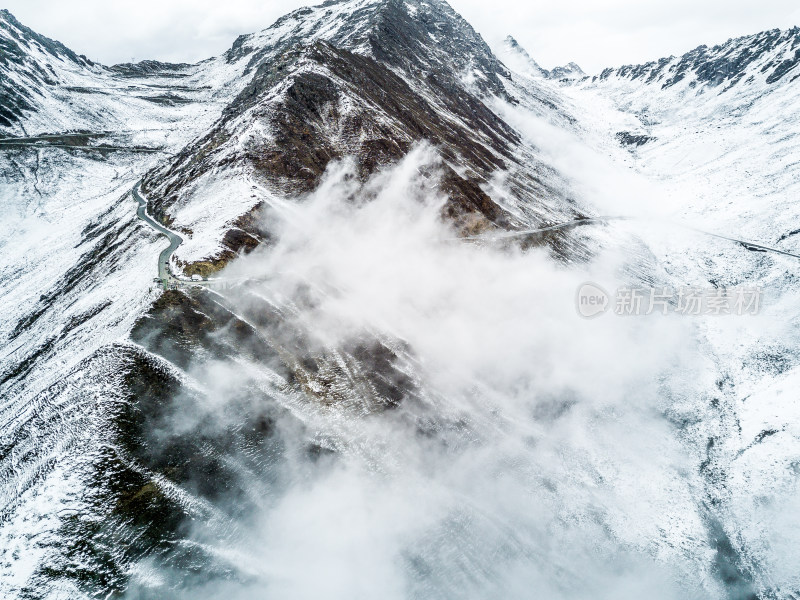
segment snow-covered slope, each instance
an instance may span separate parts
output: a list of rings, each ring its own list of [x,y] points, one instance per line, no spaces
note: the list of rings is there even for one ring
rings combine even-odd
[[[680,409],[693,423],[685,428],[687,445],[697,447],[708,500],[737,571],[731,572],[738,594],[789,598],[800,585],[793,553],[786,550],[786,540],[796,534],[799,524],[790,507],[797,492],[796,464],[800,439],[794,432],[797,402],[791,393],[775,400],[800,367],[800,346],[797,342],[798,285],[796,260],[750,252],[734,244],[717,242],[673,225],[677,223],[795,253],[800,210],[797,200],[800,186],[800,28],[785,31],[775,30],[732,40],[711,48],[702,46],[682,56],[613,69],[572,82],[564,82],[556,89],[582,124],[584,139],[602,155],[613,157],[625,178],[607,174],[602,178],[622,200],[622,213],[644,218],[631,226],[667,272],[658,281],[669,286],[693,285],[701,287],[756,286],[763,288],[765,308],[757,321],[710,319],[698,321],[698,335],[719,371],[718,389],[710,403],[700,395]]]
[[[0,15],[0,130],[0,165],[3,217],[0,221],[0,298],[7,309],[0,321],[0,516],[1,526],[0,595],[8,598],[56,593],[60,586],[55,576],[35,592],[25,590],[43,562],[47,546],[60,538],[54,512],[87,482],[78,475],[78,464],[97,451],[120,388],[121,364],[136,349],[126,340],[136,320],[157,297],[155,262],[164,242],[136,217],[136,204],[129,196],[130,189],[143,174],[211,125],[223,108],[207,85],[210,78],[222,79],[223,89],[234,76],[209,66],[200,77],[197,67],[151,63],[103,67],[28,29],[4,10]]]
[[[233,299],[171,291],[161,296],[152,279],[162,241],[135,216],[136,203],[125,193],[149,170],[151,210],[184,232],[187,257],[215,257],[224,242],[236,252],[270,239],[258,212],[268,199],[290,211],[299,191],[312,191],[329,162],[354,154],[363,178],[412,152],[419,141],[435,144],[438,163],[425,166],[439,191],[447,218],[473,231],[555,220],[575,213],[559,174],[546,167],[533,176],[524,161],[536,156],[534,147],[520,152],[520,137],[488,104],[510,102],[508,74],[473,30],[443,2],[335,2],[291,13],[266,31],[238,38],[229,52],[193,66],[150,62],[106,67],[74,55],[63,46],[32,33],[7,13],[2,13],[4,132],[0,160],[5,184],[0,294],[14,309],[1,320],[0,391],[1,538],[0,594],[7,596],[76,597],[124,590],[141,558],[168,551],[183,538],[176,526],[188,519],[219,517],[209,534],[234,535],[239,526],[208,500],[227,485],[204,477],[208,468],[240,484],[241,466],[225,458],[232,445],[253,457],[251,482],[261,477],[261,453],[274,441],[271,422],[294,422],[285,407],[314,412],[316,402],[365,415],[423,397],[418,363],[404,341],[385,331],[355,331],[346,342],[320,344],[290,301],[276,299],[271,308],[230,305]],[[231,358],[254,369],[246,395],[261,394],[262,409],[235,413],[253,424],[209,437],[182,434],[165,454],[147,441],[160,410],[185,393],[209,398],[190,374],[204,357]],[[294,452],[330,452],[309,433],[294,441]],[[199,559],[219,575],[233,568],[211,549]],[[187,449],[190,463],[175,462],[177,446]],[[500,193],[494,172],[508,177]],[[178,204],[163,190],[181,195]]]
[[[197,67],[149,62],[135,66],[105,67],[75,54],[61,44],[37,34],[18,22],[9,12],[4,10],[0,14],[0,107],[0,128],[6,138],[23,138],[48,134],[56,136],[71,132],[130,136],[124,141],[128,146],[138,145],[162,148],[172,143],[164,136],[185,142],[188,135],[183,123],[199,119],[199,124],[212,122],[222,108],[213,104],[205,78],[200,82]],[[172,126],[154,134],[151,121],[154,115],[161,120],[171,120]],[[201,101],[207,106],[199,111],[196,104]]]
[[[60,114],[67,120],[73,120],[79,107],[70,107],[68,102],[54,97],[52,93],[55,88],[63,86],[78,86],[97,81],[101,70],[85,57],[79,56],[59,43],[37,34],[20,23],[6,10],[1,10],[0,15],[0,81],[2,85],[0,92],[1,105],[0,124],[4,129],[21,131],[19,123],[33,111],[47,110],[44,105],[50,102],[49,111],[57,118]]]
[[[621,139],[632,141],[641,166],[656,175],[686,182],[693,190],[677,200],[681,206],[723,227],[734,227],[744,234],[788,249],[793,248],[791,232],[797,228],[794,198],[797,192],[799,115],[800,103],[796,92],[800,75],[800,28],[781,32],[777,30],[734,40],[713,48],[701,47],[683,56],[636,67],[623,67],[583,81],[580,86],[611,100],[615,107],[634,118],[624,125]]]

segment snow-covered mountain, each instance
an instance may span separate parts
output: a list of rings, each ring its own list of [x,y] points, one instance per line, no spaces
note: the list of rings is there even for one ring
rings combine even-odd
[[[790,598],[798,594],[796,494],[800,446],[793,386],[800,366],[796,265],[798,156],[800,31],[767,32],[673,58],[586,76],[575,63],[545,71],[512,37],[496,53],[444,0],[333,0],[288,14],[263,31],[238,37],[226,53],[194,65],[147,62],[109,66],[95,64],[0,12],[0,164],[4,217],[0,225],[0,299],[12,309],[0,321],[0,596],[27,598],[151,597],[418,598],[554,597]],[[579,318],[573,307],[576,288],[589,279],[603,286],[763,287],[765,307],[757,318]],[[147,212],[143,215],[131,190],[140,181]],[[158,280],[160,253],[172,274]],[[157,231],[170,228],[170,250]]]
[[[642,163],[656,174],[692,178],[695,211],[710,214],[722,226],[728,218],[740,219],[744,210],[770,215],[770,219],[730,224],[761,238],[765,225],[770,232],[766,240],[782,244],[781,236],[793,230],[793,197],[796,192],[798,116],[797,82],[800,77],[800,28],[783,31],[776,30],[733,40],[712,48],[700,47],[679,58],[671,58],[639,66],[629,66],[605,71],[599,76],[584,80],[579,86],[608,98],[624,113],[636,117],[625,124],[619,139],[630,139],[637,145]],[[708,196],[715,190],[725,190],[727,209],[720,206],[722,195]]]
[[[515,71],[533,76],[537,76],[557,80],[581,79],[585,74],[581,68],[575,63],[571,62],[563,66],[557,66],[550,70],[542,68],[512,36],[507,36],[503,42],[502,57]]]
[[[446,163],[442,185],[450,200],[443,210],[462,227],[474,233],[493,227],[519,228],[556,221],[575,212],[557,176],[535,177],[527,168],[531,160],[538,161],[535,148],[525,147],[518,134],[487,104],[494,102],[514,103],[508,73],[477,33],[445,3],[391,0],[387,2],[341,2],[293,12],[262,33],[240,37],[225,55],[225,61],[246,62],[251,78],[248,85],[228,104],[221,118],[207,134],[185,148],[176,159],[145,177],[144,190],[154,196],[153,209],[160,218],[186,231],[202,230],[207,237],[190,239],[175,257],[189,274],[215,272],[240,251],[258,244],[264,234],[241,225],[278,195],[305,193],[316,187],[329,162],[350,155],[356,157],[361,178],[407,154],[414,144],[424,140],[438,147]],[[494,173],[509,172],[509,185],[514,185],[513,206],[502,206],[484,191]],[[550,105],[530,94],[543,110],[554,112]],[[221,212],[218,191],[229,198]],[[242,192],[229,197],[234,186]]]
[[[556,221],[577,214],[561,176],[548,166],[531,173],[529,160],[538,154],[487,103],[513,103],[506,86],[508,74],[478,35],[444,3],[337,2],[291,13],[263,32],[239,38],[226,54],[192,66],[147,62],[109,67],[92,63],[31,32],[5,12],[0,30],[17,58],[3,63],[2,97],[11,98],[3,143],[4,200],[2,290],[4,304],[16,307],[2,322],[2,427],[3,595],[52,596],[125,590],[132,578],[139,565],[183,539],[177,525],[217,513],[229,537],[240,529],[208,501],[230,485],[206,479],[210,469],[242,491],[241,468],[260,480],[263,462],[225,466],[227,448],[256,457],[278,442],[273,423],[304,423],[280,405],[312,406],[303,397],[368,414],[404,400],[413,406],[423,395],[417,360],[405,341],[388,331],[355,331],[344,341],[322,343],[298,316],[297,298],[274,300],[270,308],[245,306],[237,293],[227,299],[182,291],[160,292],[153,279],[161,243],[157,234],[136,216],[136,203],[127,193],[144,174],[150,212],[185,236],[172,268],[202,274],[204,261],[229,262],[235,253],[272,238],[261,212],[314,189],[329,162],[354,155],[360,180],[406,156],[423,140],[436,148],[437,162],[427,167],[430,181],[446,201],[439,209],[456,228],[472,231]],[[163,448],[147,441],[165,406],[186,393],[199,399],[191,374],[203,360],[226,357],[256,365],[259,376],[238,378],[263,406],[251,414],[235,401],[229,408],[250,425],[199,435],[194,424]],[[292,442],[298,452],[331,452],[336,446],[307,432]],[[203,550],[201,561],[218,576],[231,572],[231,563]],[[177,561],[193,560],[188,547],[175,553]],[[77,522],[68,516],[75,509],[83,515]],[[491,176],[506,172],[502,185]]]
[[[700,86],[705,86],[730,88],[740,82],[747,84],[765,83],[769,85],[777,83],[786,76],[789,83],[800,77],[796,69],[800,61],[798,36],[800,29],[796,27],[789,30],[783,31],[777,29],[735,39],[713,47],[701,46],[679,57],[670,57],[644,64],[605,69],[595,80],[619,79],[660,85],[663,90],[683,82],[685,86],[694,89]]]
[[[2,51],[2,75],[3,87],[1,125],[7,128],[17,125],[36,108],[41,109],[48,100],[56,104],[50,92],[63,86],[91,81],[98,71],[90,60],[73,52],[58,42],[37,34],[17,21],[6,9],[0,12],[0,47]],[[69,102],[61,102],[66,105],[52,111],[57,113],[68,110]],[[68,117],[76,118],[74,113]]]
[[[150,61],[134,66],[124,65],[108,68],[76,54],[59,43],[38,34],[21,24],[7,10],[0,11],[0,76],[3,111],[0,126],[5,136],[23,137],[53,134],[88,132],[97,137],[104,133],[110,136],[134,135],[133,144],[161,144],[163,136],[154,141],[147,139],[151,115],[181,114],[175,107],[190,104],[208,95],[197,80],[197,68],[186,65],[172,65]]]
[[[564,85],[561,91],[577,104],[576,114],[590,115],[597,138],[606,140],[608,154],[623,150],[628,156],[623,159],[637,175],[654,184],[631,197],[631,213],[648,215],[652,222],[677,222],[742,240],[754,241],[790,254],[799,254],[796,235],[800,214],[796,200],[800,189],[800,101],[797,94],[800,72],[800,29],[774,30],[732,40],[710,48],[702,46],[686,54],[641,65],[620,67]],[[728,247],[696,245],[687,254],[685,239],[672,229],[676,242],[657,235],[658,243],[649,245],[660,263],[680,280],[715,286],[759,285],[767,298],[769,318],[754,326],[730,327],[716,320],[702,326],[708,349],[721,369],[718,427],[694,426],[698,445],[705,439],[710,499],[717,504],[720,523],[750,585],[750,593],[757,597],[791,597],[797,590],[796,564],[781,540],[799,529],[786,503],[796,489],[797,432],[795,426],[798,403],[796,397],[776,397],[776,387],[797,377],[800,354],[797,339],[798,294],[794,260],[776,260]]]

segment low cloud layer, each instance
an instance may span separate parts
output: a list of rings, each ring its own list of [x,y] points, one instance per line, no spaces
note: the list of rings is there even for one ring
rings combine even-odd
[[[311,437],[336,450],[320,463],[297,457],[261,509],[243,517],[245,536],[219,552],[234,557],[243,582],[207,585],[191,591],[191,597],[262,598],[528,598],[533,590],[545,598],[694,598],[716,585],[706,559],[709,550],[694,459],[683,451],[674,427],[665,416],[665,394],[676,391],[670,373],[701,373],[689,385],[702,380],[704,366],[683,326],[661,319],[583,320],[574,309],[576,287],[599,272],[556,265],[544,250],[524,252],[458,242],[439,214],[443,199],[436,190],[437,155],[433,149],[421,146],[395,167],[361,184],[347,160],[331,167],[319,189],[299,205],[275,204],[272,221],[280,242],[233,264],[224,276],[253,279],[234,300],[248,313],[277,307],[321,346],[337,349],[359,332],[401,342],[413,358],[412,376],[422,393],[392,409],[364,414],[336,404],[322,408],[312,400],[283,406],[306,428],[286,434],[289,447],[293,435]],[[214,379],[217,401],[224,404],[226,384],[242,380],[241,365],[231,363],[194,376]],[[603,275],[613,271],[614,257],[599,258]]]

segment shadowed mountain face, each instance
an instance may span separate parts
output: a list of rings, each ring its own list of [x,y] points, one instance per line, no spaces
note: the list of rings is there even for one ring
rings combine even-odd
[[[441,190],[449,199],[442,212],[460,229],[474,233],[492,228],[518,228],[574,214],[557,173],[539,176],[529,161],[535,150],[523,148],[519,134],[497,113],[497,103],[517,103],[509,72],[495,57],[478,34],[444,2],[361,2],[344,0],[294,12],[261,33],[239,38],[224,59],[244,64],[249,82],[224,109],[222,116],[210,131],[182,150],[178,157],[146,175],[143,190],[153,196],[153,212],[165,222],[192,230],[194,225],[180,221],[202,189],[231,177],[251,180],[252,186],[276,194],[299,195],[315,189],[330,162],[355,156],[361,180],[404,156],[421,141],[436,146],[444,161]],[[248,227],[235,241],[228,232],[265,202],[245,203],[231,221],[219,224],[219,239],[211,240],[202,261],[185,260],[186,273],[209,273],[224,266],[237,252],[251,249],[262,233]],[[527,214],[512,216],[485,192],[490,179],[498,173],[515,173],[514,196]],[[530,99],[544,110],[559,112],[531,93]]]
[[[452,214],[477,213],[499,225],[508,225],[508,218],[478,187],[494,169],[502,169],[519,140],[515,132],[473,95],[453,81],[432,76],[423,88],[413,86],[383,63],[319,41],[313,45],[296,48],[258,67],[251,82],[227,108],[212,132],[182,152],[177,161],[145,179],[145,190],[157,197],[156,210],[164,211],[179,198],[181,188],[213,169],[243,167],[259,179],[290,194],[314,190],[330,160],[356,155],[364,177],[404,156],[414,144],[424,140],[441,147],[446,158],[473,167],[472,179],[463,179],[450,170],[446,180],[462,194],[450,196]],[[256,122],[270,134],[252,140],[242,152],[238,142]],[[434,96],[441,104],[430,102]]]

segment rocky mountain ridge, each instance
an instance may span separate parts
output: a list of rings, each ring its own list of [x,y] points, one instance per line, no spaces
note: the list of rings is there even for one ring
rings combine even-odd
[[[444,210],[462,230],[474,233],[489,228],[520,228],[577,212],[560,189],[564,186],[557,176],[537,177],[524,167],[518,134],[489,106],[495,102],[516,103],[509,73],[475,31],[442,2],[368,2],[338,1],[291,13],[265,31],[239,38],[225,55],[225,61],[247,63],[244,71],[253,75],[246,87],[231,101],[213,130],[184,149],[174,162],[145,177],[144,188],[154,196],[154,211],[165,221],[195,232],[197,225],[183,221],[182,213],[199,214],[190,207],[211,199],[192,200],[193,189],[209,190],[229,171],[251,180],[249,187],[279,194],[301,194],[313,190],[330,161],[355,155],[362,178],[400,159],[416,144],[426,142],[440,149],[445,162],[443,188],[451,200]],[[264,233],[238,227],[267,200],[249,193],[241,198],[241,214],[211,225],[217,239],[180,258],[188,273],[211,273],[222,267],[233,255],[256,245]],[[515,196],[526,217],[513,216],[484,190],[494,174],[507,171],[516,173]],[[543,109],[551,110],[545,100],[541,101]]]
[[[592,81],[604,81],[612,78],[650,84],[657,84],[666,89],[680,84],[692,88],[700,86],[712,87],[723,86],[724,91],[738,84],[751,85],[762,81],[768,85],[776,83],[786,77],[789,83],[800,78],[800,71],[796,70],[800,62],[800,28],[795,27],[787,30],[775,29],[748,36],[743,36],[712,47],[702,45],[679,57],[668,57],[638,65],[628,65],[617,68],[607,68],[599,75],[592,77]]]

